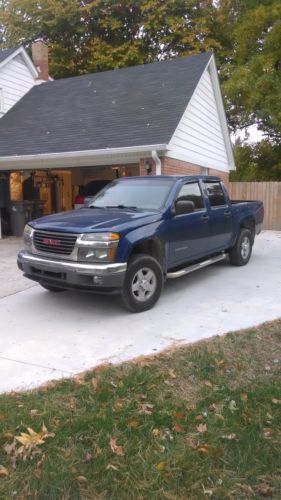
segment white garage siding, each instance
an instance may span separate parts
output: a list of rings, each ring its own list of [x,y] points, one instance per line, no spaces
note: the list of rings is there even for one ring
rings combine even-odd
[[[5,113],[35,85],[35,80],[28,68],[22,56],[19,53],[18,55],[5,64],[0,70],[0,97],[2,101],[0,108],[0,116]]]
[[[227,171],[229,170],[229,161],[226,148],[225,141],[221,125],[221,121],[218,110],[218,104],[215,95],[214,89],[209,70],[207,68],[202,76],[198,85],[174,134],[168,146],[169,151],[167,156],[199,165],[203,167]]]

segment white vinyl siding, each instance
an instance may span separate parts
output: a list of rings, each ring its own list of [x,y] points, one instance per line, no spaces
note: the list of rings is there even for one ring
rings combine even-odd
[[[21,55],[19,54],[4,65],[0,70],[0,89],[2,89],[2,114],[5,113],[25,95],[35,84],[35,80]]]
[[[168,146],[168,150],[167,156],[192,163],[202,167],[215,169],[225,171],[229,171],[229,162],[219,114],[214,90],[210,74],[207,68],[202,76],[200,81],[172,138]]]

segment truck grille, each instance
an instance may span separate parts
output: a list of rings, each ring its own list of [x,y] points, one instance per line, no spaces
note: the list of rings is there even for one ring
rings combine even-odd
[[[55,233],[43,231],[34,231],[33,237],[34,245],[37,250],[46,253],[66,255],[70,255],[72,252],[76,242],[77,236],[68,233]]]

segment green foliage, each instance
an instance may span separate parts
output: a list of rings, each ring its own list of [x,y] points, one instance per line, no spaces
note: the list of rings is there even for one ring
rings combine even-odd
[[[246,144],[242,145],[241,143],[237,142],[234,147],[234,152],[237,171],[231,172],[230,181],[281,181],[281,145],[273,145],[268,140],[264,140],[255,144]]]
[[[60,78],[144,63],[211,50],[215,49],[229,124],[232,131],[240,130],[254,124],[268,137],[269,141],[258,146],[236,146],[236,157],[239,173],[233,175],[252,178],[279,178],[280,161],[280,150],[277,146],[281,140],[281,0],[188,0],[81,0],[0,0],[0,46],[14,46],[22,43],[29,51],[32,40],[40,37],[48,41],[50,52],[50,74],[55,78]]]
[[[279,142],[281,138],[281,109],[280,105],[281,95],[281,5],[280,0],[253,0],[243,1],[221,0],[219,9],[220,25],[225,24],[227,35],[225,35],[224,45],[227,49],[231,43],[232,47],[226,55],[222,68],[221,75],[223,82],[223,89],[226,96],[229,120],[233,129],[240,129],[255,124],[273,141]]]

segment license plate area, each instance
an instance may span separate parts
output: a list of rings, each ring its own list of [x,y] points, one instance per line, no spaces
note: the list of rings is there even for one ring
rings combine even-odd
[[[66,273],[58,272],[54,272],[36,268],[34,267],[32,267],[32,273],[44,277],[52,278],[56,280],[62,280],[62,281],[66,280]]]

